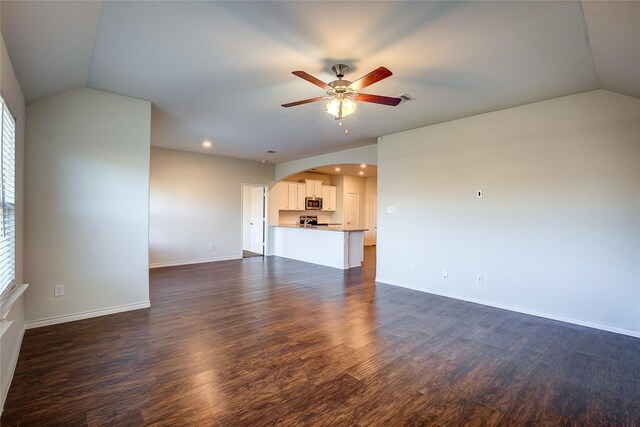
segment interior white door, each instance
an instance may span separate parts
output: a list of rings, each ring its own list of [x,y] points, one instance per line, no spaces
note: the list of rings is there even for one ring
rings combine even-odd
[[[359,193],[352,193],[347,193],[346,212],[346,226],[349,228],[359,228]]]
[[[250,233],[251,238],[250,241],[251,252],[263,254],[264,230],[264,187],[256,187],[251,189]]]

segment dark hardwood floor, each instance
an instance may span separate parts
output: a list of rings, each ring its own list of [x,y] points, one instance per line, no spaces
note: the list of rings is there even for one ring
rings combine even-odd
[[[2,416],[2,426],[25,425],[97,426],[106,425],[253,425],[441,425],[640,425],[640,340],[385,285],[374,285],[374,253],[367,247],[365,267],[345,272],[280,258],[268,257],[151,270],[151,308],[27,331],[14,378]]]

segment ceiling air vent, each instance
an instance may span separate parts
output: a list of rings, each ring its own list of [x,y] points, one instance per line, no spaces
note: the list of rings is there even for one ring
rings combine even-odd
[[[401,103],[404,103],[415,100],[415,98],[408,94],[405,93],[398,96],[398,98],[402,99]]]
[[[273,150],[272,150],[267,150],[266,153],[271,154],[273,154],[277,152]]]

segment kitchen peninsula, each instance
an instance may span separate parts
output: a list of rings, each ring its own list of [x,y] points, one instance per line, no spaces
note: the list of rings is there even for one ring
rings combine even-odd
[[[276,225],[273,227],[274,245],[274,255],[345,270],[354,267],[360,267],[363,259],[364,247],[364,229],[357,229],[339,228],[324,226]]]

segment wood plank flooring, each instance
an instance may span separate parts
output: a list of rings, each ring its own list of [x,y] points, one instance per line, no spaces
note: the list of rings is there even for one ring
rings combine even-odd
[[[1,422],[2,426],[29,425],[39,426],[236,425],[335,425],[358,426],[397,425],[581,425],[640,425],[640,340],[380,284],[374,285],[375,249],[367,248],[364,268],[345,272],[280,258],[268,257],[151,270],[151,308],[27,331]]]
[[[261,257],[264,256],[260,253],[257,253],[246,250],[243,250],[243,258],[257,257]]]

